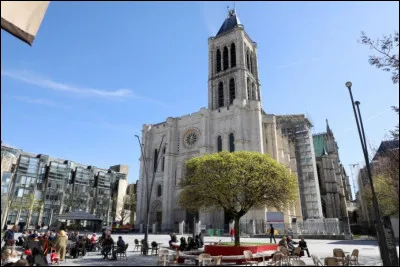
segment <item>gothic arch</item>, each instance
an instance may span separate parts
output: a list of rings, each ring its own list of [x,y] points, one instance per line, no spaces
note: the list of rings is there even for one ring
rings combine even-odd
[[[250,52],[250,72],[254,74],[253,63],[253,54],[254,53]]]
[[[162,202],[159,200],[155,200],[151,203],[150,208],[150,224],[151,224],[157,221],[160,223],[163,221],[160,221],[160,217],[162,217]]]
[[[216,71],[217,73],[221,71],[221,52],[218,48],[216,54]]]
[[[235,146],[234,141],[235,143],[235,137],[233,132],[230,132],[229,135],[229,152],[234,152],[235,150]]]
[[[231,46],[231,52],[230,50],[231,58],[231,66],[232,68],[236,66],[236,48],[235,43],[232,43]]]
[[[217,138],[217,152],[221,152],[223,148],[223,144],[222,135],[218,135]]]
[[[248,70],[250,70],[250,62],[249,51],[247,47],[246,52],[246,65]]]
[[[223,70],[227,70],[229,67],[229,52],[227,47],[225,46],[223,49]]]
[[[247,78],[247,99],[250,100],[251,98],[251,89],[250,80],[251,79]]]
[[[253,81],[252,86],[252,92],[253,98],[254,100],[258,100],[258,95],[256,89],[255,83]]]
[[[218,103],[217,107],[220,108],[224,106],[224,89],[223,82],[221,81],[218,86],[218,100],[217,98],[218,102],[216,103]]]
[[[230,104],[233,104],[233,100],[235,99],[236,95],[236,91],[235,80],[234,78],[230,78],[229,83],[229,100]]]

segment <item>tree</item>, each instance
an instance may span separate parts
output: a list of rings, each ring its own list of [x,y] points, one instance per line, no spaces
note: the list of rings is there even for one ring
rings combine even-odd
[[[26,225],[26,228],[28,228],[30,224],[31,218],[33,212],[39,212],[43,204],[42,200],[36,199],[34,193],[31,193],[27,195],[23,195],[21,201],[17,201],[14,197],[14,199],[11,203],[10,208],[18,210],[16,221],[17,222],[19,221],[20,215],[22,211],[27,211],[28,213]]]
[[[123,225],[126,220],[132,216],[133,216],[134,213],[131,212],[131,208],[130,205],[132,197],[133,196],[125,195],[122,200],[117,201],[116,210],[116,214],[115,219],[121,221],[121,225]],[[134,202],[134,197],[133,200]]]
[[[373,180],[375,190],[382,216],[399,216],[399,211],[398,192],[396,192],[395,188],[392,184],[392,180],[390,177],[382,175],[376,175]],[[369,185],[367,185],[364,192],[364,198],[367,202],[368,207],[372,210],[372,196],[371,189]]]
[[[361,32],[361,38],[360,42],[365,45],[367,45],[372,49],[378,52],[378,56],[374,55],[369,56],[369,62],[371,65],[383,70],[389,72],[391,71],[393,84],[397,84],[399,81],[399,43],[399,32],[395,30],[394,35],[384,36],[381,40],[373,41],[363,32]],[[398,123],[394,131],[390,131],[393,138],[397,140],[399,139],[399,126]],[[399,115],[399,108],[393,105],[392,108]]]
[[[394,36],[391,35],[387,36],[383,36],[383,39],[378,39],[377,41],[373,41],[363,32],[361,32],[361,39],[360,41],[362,44],[370,46],[370,48],[378,52],[378,56],[374,55],[369,56],[369,63],[374,66],[387,72],[392,71],[392,80],[395,85],[399,82],[399,57],[398,53],[399,41],[399,32],[395,30]]]
[[[182,189],[179,201],[180,205],[187,209],[200,209],[206,211],[221,208],[231,215],[235,222],[235,246],[240,246],[239,229],[239,220],[244,215],[252,208],[273,207],[279,210],[286,208],[293,204],[297,197],[297,178],[284,166],[280,164],[268,155],[255,152],[240,151],[231,153],[227,152],[215,153],[193,158],[186,162],[186,177],[182,179],[180,185]]]

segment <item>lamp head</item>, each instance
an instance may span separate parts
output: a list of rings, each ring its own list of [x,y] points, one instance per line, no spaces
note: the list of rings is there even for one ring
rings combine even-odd
[[[135,137],[139,138],[138,134],[137,136],[136,134]]]
[[[359,101],[355,101],[355,105],[360,105],[360,102]]]
[[[350,89],[352,87],[352,83],[349,81],[347,82],[346,82],[345,86]]]

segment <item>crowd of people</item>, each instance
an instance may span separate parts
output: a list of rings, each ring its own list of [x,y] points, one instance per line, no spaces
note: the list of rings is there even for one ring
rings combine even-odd
[[[171,239],[170,238],[169,244],[170,248],[177,249],[181,251],[189,251],[195,249],[201,248],[205,245],[204,244],[203,236],[201,232],[197,235],[195,235],[195,238],[190,237],[186,238],[181,236],[179,246],[177,242],[177,237],[175,233],[172,232],[169,234]]]

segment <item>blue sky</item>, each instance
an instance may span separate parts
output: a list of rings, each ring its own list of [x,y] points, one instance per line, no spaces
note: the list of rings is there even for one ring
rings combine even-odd
[[[227,5],[233,6],[230,2],[51,2],[32,48],[2,30],[1,34],[1,137],[3,142],[29,152],[46,154],[104,168],[116,164],[127,164],[130,168],[130,182],[138,179],[140,153],[135,134],[141,134],[141,126],[146,123],[158,123],[170,116],[179,116],[197,111],[207,105],[208,53],[208,37],[215,35],[227,15]],[[399,88],[391,83],[390,74],[368,65],[368,55],[374,52],[357,42],[362,30],[375,39],[399,29],[399,3],[393,2],[236,2],[237,13],[248,34],[258,43],[258,60],[262,92],[262,106],[267,113],[282,114],[306,113],[314,124],[314,133],[325,131],[327,117],[340,147],[340,155],[344,165],[362,162],[363,158],[347,89],[343,86],[347,80],[352,80],[355,99],[360,101],[368,143],[376,147],[399,119],[390,109],[390,105],[398,105]]]

